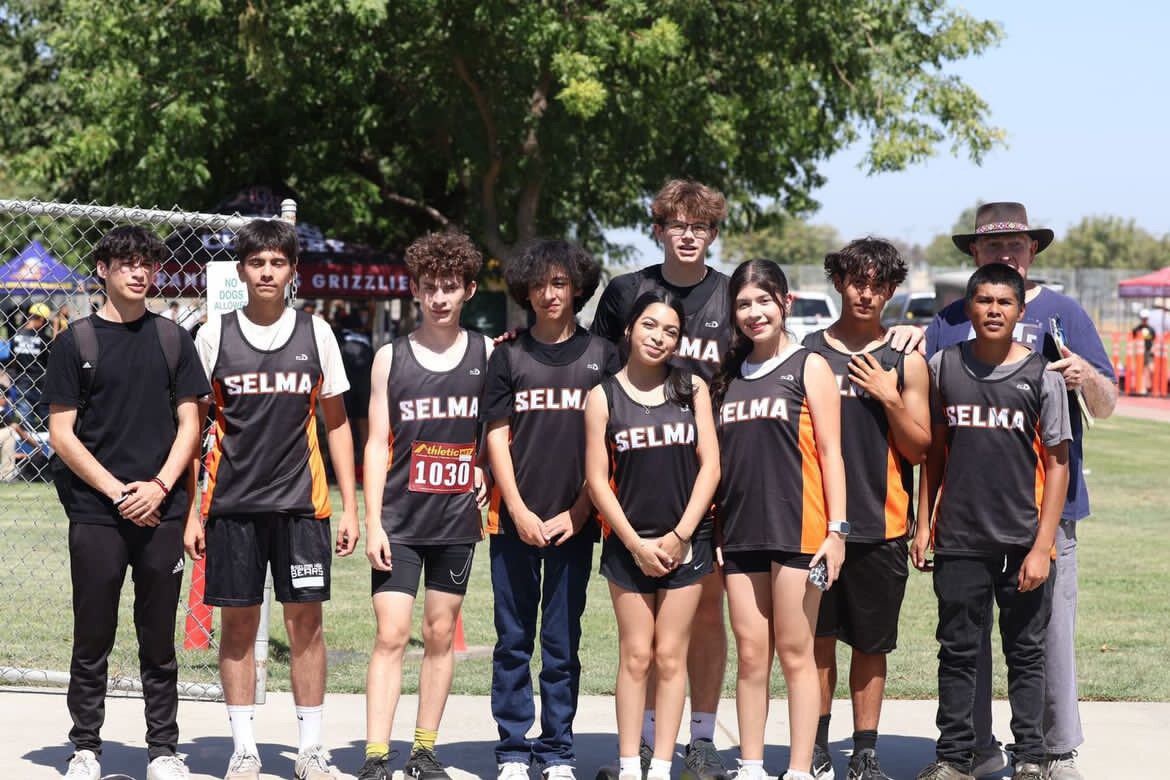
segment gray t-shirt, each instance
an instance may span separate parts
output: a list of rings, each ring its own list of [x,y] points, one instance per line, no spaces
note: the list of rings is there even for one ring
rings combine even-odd
[[[1044,371],[1041,389],[1041,403],[1039,427],[1043,444],[1048,447],[1073,439],[1068,404],[1068,392],[1062,375],[1057,371]],[[983,380],[995,381],[1006,377],[1018,369],[1020,362],[991,366],[977,360],[972,353],[973,342],[961,342],[960,349],[964,369],[973,377]],[[938,378],[943,352],[939,351],[930,357],[928,362],[931,378],[931,388],[930,401],[932,424],[945,425],[946,419],[940,403],[938,388]]]

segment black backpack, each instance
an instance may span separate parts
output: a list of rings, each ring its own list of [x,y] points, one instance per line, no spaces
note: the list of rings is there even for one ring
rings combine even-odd
[[[75,432],[79,430],[81,419],[89,403],[100,357],[100,352],[95,329],[92,320],[88,317],[70,324],[69,330],[73,333],[80,359],[80,396],[74,428]],[[181,349],[180,326],[167,318],[159,316],[154,318],[156,334],[167,366],[169,398],[173,417],[177,423],[177,404],[175,395],[177,370]]]

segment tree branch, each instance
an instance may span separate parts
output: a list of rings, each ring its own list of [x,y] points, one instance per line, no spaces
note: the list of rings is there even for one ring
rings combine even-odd
[[[453,225],[452,220],[437,209],[420,200],[406,196],[391,190],[374,159],[367,154],[363,154],[360,158],[353,161],[350,166],[352,170],[373,183],[378,187],[380,195],[386,200],[404,207],[419,211],[428,216],[444,229],[450,229]]]
[[[521,242],[534,238],[536,230],[536,217],[544,172],[537,130],[541,119],[548,106],[548,92],[551,86],[552,74],[545,70],[530,100],[528,115],[528,131],[521,148],[522,157],[527,160],[524,185],[519,196],[516,215],[517,237]]]
[[[483,242],[492,253],[501,258],[505,257],[510,253],[500,237],[498,211],[496,199],[496,186],[502,167],[502,160],[499,148],[498,131],[487,99],[483,91],[471,77],[463,58],[458,54],[453,57],[453,63],[456,73],[468,88],[475,103],[484,128],[486,139],[488,163],[481,185],[481,205],[483,213]]]

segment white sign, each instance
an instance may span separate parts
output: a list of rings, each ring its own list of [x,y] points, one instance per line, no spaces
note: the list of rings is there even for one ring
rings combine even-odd
[[[233,311],[244,307],[247,302],[247,288],[239,278],[235,261],[214,261],[208,263],[206,270],[207,288],[207,309],[209,317]]]

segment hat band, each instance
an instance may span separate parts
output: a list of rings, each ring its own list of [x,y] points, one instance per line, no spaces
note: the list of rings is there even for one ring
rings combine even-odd
[[[1007,231],[1018,232],[1029,232],[1028,224],[1015,222],[996,222],[978,226],[975,233],[980,234],[990,232],[1003,232]]]

